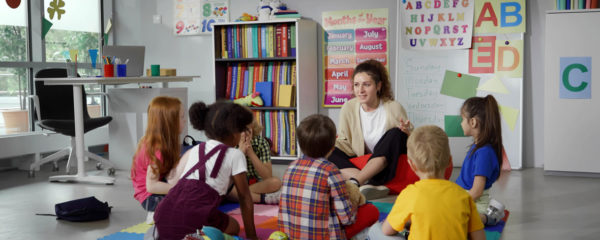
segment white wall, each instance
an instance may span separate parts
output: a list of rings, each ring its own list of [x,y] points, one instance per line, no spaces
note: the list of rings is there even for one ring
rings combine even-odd
[[[213,80],[207,77],[212,75],[211,53],[211,39],[209,35],[199,36],[175,37],[171,31],[173,11],[172,0],[119,0],[114,2],[114,19],[115,43],[119,45],[146,45],[146,56],[145,65],[147,69],[150,64],[159,64],[163,67],[176,68],[179,75],[198,75],[203,76],[191,83],[173,85],[177,86],[187,86],[189,90],[188,94],[190,103],[200,100],[210,102],[214,101],[214,87]],[[545,12],[555,7],[553,1],[527,1],[527,29],[525,44],[524,92],[523,167],[543,167],[543,121],[544,45]],[[308,0],[296,1],[286,0],[288,7],[297,10],[306,18],[321,22],[321,13],[325,11],[377,8],[388,8],[390,16],[389,23],[389,43],[396,42],[396,16],[397,0],[375,0],[371,1],[355,0]],[[230,0],[230,15],[232,21],[244,12],[255,14],[258,0]],[[328,115],[337,123],[339,108],[319,108],[319,112]],[[395,44],[389,44],[389,66],[395,66],[395,56],[396,48]],[[152,17],[155,13],[162,16],[162,24],[152,24]],[[322,92],[322,79],[319,79],[319,87],[317,91]],[[203,136],[194,130],[189,132],[194,136]],[[390,69],[390,76],[395,76],[395,69]],[[321,67],[323,59],[317,59]],[[319,31],[319,39],[322,37]],[[318,54],[321,55],[321,47]]]

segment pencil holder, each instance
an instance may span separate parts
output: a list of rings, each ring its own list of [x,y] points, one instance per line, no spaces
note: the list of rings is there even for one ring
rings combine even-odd
[[[104,77],[114,77],[114,65],[112,64],[105,64],[104,67]]]
[[[78,72],[77,69],[77,64],[74,62],[68,62],[66,63],[67,75],[70,79],[71,78],[77,77]]]
[[[118,64],[117,67],[117,77],[126,77],[127,75],[127,65],[125,64]]]

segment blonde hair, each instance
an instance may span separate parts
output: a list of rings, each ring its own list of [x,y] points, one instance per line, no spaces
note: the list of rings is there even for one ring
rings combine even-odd
[[[414,163],[416,168],[420,171],[430,175],[434,175],[443,174],[450,161],[450,151],[448,138],[445,132],[440,128],[434,125],[426,125],[418,128],[412,132],[407,141],[407,156]]]
[[[256,117],[256,115],[254,115],[254,117],[253,121],[251,125],[252,133],[252,137],[260,136],[262,133],[263,127],[260,123],[259,121]]]

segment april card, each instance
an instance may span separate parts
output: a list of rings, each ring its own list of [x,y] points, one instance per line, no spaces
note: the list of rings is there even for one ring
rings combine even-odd
[[[179,36],[191,35],[210,34],[214,31],[212,26],[214,23],[229,22],[229,0],[174,0],[174,26],[173,31],[174,35]]]

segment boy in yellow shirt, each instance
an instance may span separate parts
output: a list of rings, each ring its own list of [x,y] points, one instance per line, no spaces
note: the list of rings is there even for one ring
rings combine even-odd
[[[436,126],[431,125],[418,128],[409,137],[407,143],[407,152],[409,165],[420,179],[419,181],[406,187],[397,198],[391,211],[384,222],[373,225],[369,232],[369,239],[404,239],[397,233],[404,230],[405,226],[410,225],[408,239],[470,239],[474,240],[485,239],[484,227],[479,216],[474,202],[468,193],[460,186],[444,178],[444,171],[449,163],[450,154],[448,138],[444,131]]]

